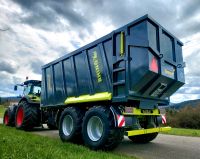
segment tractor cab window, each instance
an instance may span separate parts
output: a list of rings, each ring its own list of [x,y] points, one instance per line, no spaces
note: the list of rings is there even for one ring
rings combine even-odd
[[[36,96],[40,96],[41,92],[41,87],[39,86],[34,86],[33,89],[33,94],[38,95]]]
[[[24,95],[27,95],[31,93],[31,85],[26,85],[24,88]]]

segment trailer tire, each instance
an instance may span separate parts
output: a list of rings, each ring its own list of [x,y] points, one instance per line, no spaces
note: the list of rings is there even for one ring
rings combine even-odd
[[[146,134],[133,136],[129,136],[128,138],[135,143],[147,143],[153,140],[157,137],[158,133],[149,133],[151,134]]]
[[[20,102],[18,107],[16,111],[15,120],[15,125],[17,129],[30,130],[34,127],[39,126],[40,124],[40,111],[38,106],[35,106],[30,104],[25,101],[21,101],[23,102]]]
[[[114,123],[114,118],[112,113],[109,108],[103,107],[95,107],[90,109],[87,111],[83,120],[83,126],[82,132],[83,138],[85,145],[89,147],[90,149],[97,150],[99,149],[104,150],[111,150],[113,149],[122,141],[124,134],[123,128],[115,128]]]
[[[67,107],[62,113],[59,122],[59,135],[62,141],[65,142],[69,141],[70,142],[78,143],[82,143],[81,128],[82,130],[82,120],[85,113],[85,111],[77,107]]]

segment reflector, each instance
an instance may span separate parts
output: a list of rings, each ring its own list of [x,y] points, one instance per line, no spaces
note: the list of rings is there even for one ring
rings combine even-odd
[[[158,73],[158,66],[157,59],[154,57],[153,56],[150,66],[150,70],[154,72]]]

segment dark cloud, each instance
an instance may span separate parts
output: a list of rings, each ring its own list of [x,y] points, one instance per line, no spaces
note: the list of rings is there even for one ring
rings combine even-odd
[[[11,64],[9,62],[0,60],[0,72],[4,71],[8,73],[12,74],[16,73],[17,69],[16,67],[15,67]]]
[[[189,37],[199,32],[200,30],[200,19],[198,18],[194,18],[195,16],[194,14],[193,16],[189,18],[184,18],[186,19],[182,18],[181,20],[177,21],[177,24],[174,30],[179,38],[182,38]],[[199,14],[200,16],[200,12],[199,10]]]
[[[200,1],[198,0],[190,1],[190,0],[182,2],[183,1],[171,1],[168,3],[161,1],[153,0],[155,1],[149,1],[147,0],[139,2],[135,0],[130,1],[114,0],[116,1],[96,0],[87,0],[83,1],[79,0],[61,0],[57,1],[51,0],[52,1],[43,0],[45,1],[33,0],[29,1],[25,0],[16,0],[14,1],[23,7],[26,11],[27,16],[21,17],[22,21],[30,25],[43,29],[48,29],[52,30],[60,28],[62,30],[67,29],[66,26],[61,26],[64,25],[60,23],[59,17],[62,17],[70,23],[69,29],[71,28],[72,30],[76,29],[80,34],[80,38],[83,38],[85,34],[82,30],[84,29],[91,33],[93,32],[91,25],[93,22],[101,18],[109,18],[111,23],[117,28],[143,15],[147,14],[151,15],[167,29],[177,36],[183,38],[181,37],[189,36],[189,34],[193,34],[200,30],[199,23],[200,25],[200,21],[195,21],[191,23],[191,19],[196,15],[200,13]],[[78,8],[79,12],[76,11]]]
[[[45,5],[44,1],[41,2],[37,0],[33,1],[32,0],[28,1],[24,0],[17,0],[13,2],[15,2],[19,4],[22,8],[23,9],[25,14],[23,16],[19,17],[21,20],[21,22],[31,25],[33,27],[46,30],[54,30],[58,28],[58,27],[55,26],[60,26],[60,25],[56,12],[49,7]]]
[[[46,30],[54,30],[56,28],[58,31],[59,29],[61,24],[60,23],[58,18],[56,14],[53,10],[49,10],[42,7],[42,6],[39,5],[35,7],[36,12],[31,12],[27,15],[25,17],[21,17],[22,22],[25,23],[26,23],[32,26],[33,27]]]
[[[39,59],[35,59],[30,61],[30,66],[33,72],[37,74],[41,74],[41,68],[43,64],[44,66],[44,62]]]
[[[188,1],[183,1],[185,2],[180,4],[182,4],[181,9],[181,13],[180,17],[183,19],[188,19],[189,17],[189,19],[193,17],[197,14],[200,13],[200,1],[198,0],[194,0],[190,1],[192,0],[186,0]]]
[[[149,1],[147,0],[139,2],[135,0],[125,2],[121,0],[109,1],[104,0],[96,4],[96,1],[91,1],[87,0],[81,5],[85,12],[87,12],[87,17],[94,19],[102,17],[108,17],[114,26],[119,27],[143,15],[148,14],[152,16],[156,20],[163,26],[173,34],[180,38],[185,38],[183,37],[189,36],[196,33],[196,32],[200,31],[200,19],[197,20],[193,19],[195,16],[200,14],[200,1],[198,0],[192,1],[190,0],[182,2],[183,1],[156,1],[158,0]]]
[[[13,2],[15,2],[19,4],[26,12],[25,16],[21,17],[22,22],[26,23],[34,27],[46,30],[66,31],[64,30],[66,30],[70,28],[77,29],[81,31],[82,28],[84,28],[89,31],[89,30],[92,31],[92,29],[90,25],[90,23],[87,18],[76,12],[73,7],[74,6],[76,1],[70,0],[64,1],[66,0],[52,1],[45,1],[47,0],[41,1],[37,0],[33,1],[19,0],[17,0]],[[62,19],[62,18],[69,22],[70,26],[69,28],[68,27],[61,23],[60,18]],[[83,32],[80,32],[80,37],[82,37]]]
[[[184,34],[185,36],[192,35],[199,32],[200,30],[200,19],[199,21],[195,21],[190,23],[190,25],[185,25],[185,28],[186,32]]]
[[[131,1],[125,2],[121,0],[109,1],[104,0],[99,2],[100,3],[96,3],[96,1],[91,1],[87,0],[79,6],[82,6],[83,11],[88,15],[86,16],[93,19],[97,19],[101,17],[108,17],[113,25],[117,27],[119,27],[126,24],[127,23],[132,21],[137,18],[146,14],[149,14],[164,25],[165,26],[169,26],[173,24],[172,22],[176,17],[176,12],[175,5],[167,4],[163,3],[163,1],[147,1],[149,0],[139,2],[137,1]]]

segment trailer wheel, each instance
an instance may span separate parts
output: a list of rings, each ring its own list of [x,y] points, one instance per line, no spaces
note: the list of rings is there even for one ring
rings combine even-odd
[[[62,141],[64,142],[68,141],[77,143],[81,143],[82,141],[81,131],[82,127],[81,128],[82,122],[82,120],[85,113],[86,112],[77,107],[67,107],[62,113],[59,122],[59,135]]]
[[[157,137],[158,133],[153,133],[149,134],[146,134],[133,136],[129,136],[128,138],[135,143],[147,143],[153,140]]]
[[[19,105],[16,111],[15,121],[15,125],[17,129],[29,130],[36,126],[39,126],[40,124],[40,111],[38,107],[36,106],[31,105],[25,101],[22,101]]]
[[[105,150],[109,150],[113,149],[120,143],[123,138],[124,133],[122,128],[115,128],[114,125],[114,119],[110,109],[103,107],[94,107],[87,111],[85,116],[83,120],[83,126],[82,132],[83,138],[85,145],[94,150],[100,149]]]

